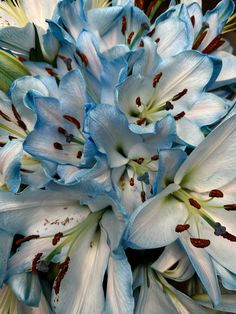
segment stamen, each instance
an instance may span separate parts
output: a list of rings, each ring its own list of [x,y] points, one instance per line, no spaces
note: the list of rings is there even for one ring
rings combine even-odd
[[[25,123],[21,120],[18,120],[17,123],[19,127],[25,131],[27,131],[27,127]]]
[[[134,178],[130,178],[129,182],[130,186],[134,186]]]
[[[15,245],[18,246],[19,246],[23,243],[34,239],[37,239],[41,236],[37,235],[29,235],[31,236],[27,236],[22,238],[15,241]]]
[[[153,80],[153,87],[154,89],[160,80],[162,76],[162,72],[158,72],[160,73],[157,73]]]
[[[141,201],[144,203],[146,200],[146,195],[145,191],[141,191],[140,195],[141,197]]]
[[[205,30],[197,39],[193,45],[192,48],[193,50],[197,50],[199,46],[200,46],[207,34],[207,30]]]
[[[202,50],[203,53],[208,53],[208,54],[213,52],[223,45],[225,42],[225,41],[221,39],[223,38],[222,34],[220,34],[216,36],[205,49]]]
[[[152,161],[155,161],[159,159],[159,155],[157,153],[155,156],[154,154],[151,158]]]
[[[167,101],[165,105],[165,110],[167,111],[175,109],[174,108],[173,104],[169,101]]]
[[[37,273],[37,266],[43,254],[44,253],[38,253],[34,258],[32,262],[32,273]]]
[[[63,236],[63,233],[59,232],[58,233],[57,232],[52,240],[52,244],[55,246],[60,240]]]
[[[186,88],[185,89],[176,95],[172,98],[172,101],[176,101],[183,97],[188,91]]]
[[[72,69],[72,59],[70,58],[68,58],[62,55],[58,55],[59,58],[63,60],[66,66],[68,71],[71,71]]]
[[[134,32],[131,32],[128,37],[127,39],[127,43],[130,44],[134,35]]]
[[[56,295],[59,294],[60,290],[61,283],[65,275],[68,270],[69,266],[70,258],[69,255],[64,262],[59,265],[59,267],[60,271],[55,280],[55,284],[53,288],[55,292]]]
[[[136,104],[139,108],[140,107],[142,103],[141,104],[141,99],[142,98],[138,97],[136,99]]]
[[[143,40],[141,40],[139,45],[140,47],[144,47],[144,43]]]
[[[152,37],[153,33],[154,34],[156,29],[154,27],[147,35],[147,36]]]
[[[81,125],[79,121],[75,118],[71,116],[67,115],[63,115],[63,118],[72,123],[79,129],[81,128]]]
[[[160,38],[158,38],[154,41],[157,43],[161,42],[160,41]]]
[[[223,192],[217,189],[214,189],[209,192],[209,197],[221,198],[225,197],[224,196]]]
[[[58,127],[58,132],[61,134],[66,135],[67,133],[67,132],[64,128],[60,127]]]
[[[190,240],[193,246],[197,248],[204,248],[209,246],[210,244],[210,240],[206,239],[194,238],[190,238]]]
[[[141,165],[144,161],[145,159],[142,157],[141,157],[136,160],[134,160],[135,162]]]
[[[176,232],[180,233],[189,229],[190,227],[190,225],[188,224],[178,224],[175,229]]]
[[[63,150],[63,147],[61,143],[56,142],[54,143],[53,144],[54,148],[58,150]]]
[[[14,116],[16,119],[17,120],[22,120],[22,119],[15,106],[12,104],[12,111],[14,115]]]
[[[138,120],[137,119],[137,124],[141,126],[141,125],[145,124],[146,120],[146,118],[142,118]]]
[[[11,118],[0,110],[0,116],[7,121],[11,122]]]
[[[193,28],[195,25],[195,16],[193,16],[195,15],[191,16],[191,21]]]
[[[85,66],[87,66],[89,62],[87,56],[83,53],[78,50],[76,50],[76,53],[80,58],[82,62]]]
[[[224,209],[228,211],[235,211],[236,209],[236,204],[226,204],[225,206],[224,204]]]
[[[58,75],[52,68],[46,67],[45,69],[50,76],[54,77],[58,77]]]
[[[190,205],[198,209],[201,209],[201,205],[194,199],[193,198],[189,198],[189,201]]]
[[[144,8],[144,0],[135,0],[135,6],[139,7],[142,11]]]
[[[122,19],[122,27],[121,31],[124,36],[127,28],[127,20],[125,16],[123,16]]]
[[[83,153],[81,152],[83,151],[78,151],[77,154],[77,158],[80,159],[81,159]]]
[[[236,236],[226,231],[227,232],[222,233],[221,236],[226,239],[232,242],[236,242]]]
[[[174,116],[174,119],[177,121],[184,117],[185,116],[185,112],[183,111],[178,114]]]

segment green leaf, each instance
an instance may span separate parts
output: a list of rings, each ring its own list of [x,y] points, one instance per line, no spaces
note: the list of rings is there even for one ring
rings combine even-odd
[[[9,89],[14,80],[21,77],[26,75],[30,75],[30,73],[27,69],[19,60],[9,53],[6,52],[2,50],[0,50],[0,90],[7,92]]]

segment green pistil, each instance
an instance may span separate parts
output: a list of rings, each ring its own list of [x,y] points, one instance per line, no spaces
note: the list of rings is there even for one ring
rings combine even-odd
[[[160,6],[165,0],[157,0],[156,4],[154,5],[152,9],[149,17],[149,18],[151,22],[154,17],[156,13]]]
[[[193,196],[187,192],[183,189],[182,189],[173,193],[173,196],[182,202],[184,202],[189,211],[189,215],[187,221],[192,215],[193,214],[197,214],[199,215],[214,229],[216,222],[206,211],[205,208],[209,207],[206,203],[206,201],[200,200],[194,196]],[[196,201],[201,207],[199,209],[194,206],[190,204],[190,199],[192,199]],[[185,224],[187,222],[186,220]]]
[[[137,176],[141,176],[142,175],[146,172],[156,172],[157,170],[149,164],[153,161],[149,161],[145,159],[141,164],[140,164],[133,160],[130,160],[128,164],[134,171],[134,172]]]

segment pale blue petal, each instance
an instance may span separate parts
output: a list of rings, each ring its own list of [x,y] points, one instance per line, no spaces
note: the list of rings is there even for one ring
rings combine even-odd
[[[0,258],[0,287],[2,287],[6,274],[6,272],[8,264],[8,260],[10,256],[12,245],[13,239],[13,235],[1,229],[0,230],[0,253],[1,251]]]

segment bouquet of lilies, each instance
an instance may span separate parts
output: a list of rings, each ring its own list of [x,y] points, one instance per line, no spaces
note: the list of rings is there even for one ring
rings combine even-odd
[[[236,16],[233,0],[221,0],[214,9],[203,12],[201,0],[154,0],[150,1],[112,0],[7,0],[0,2],[0,253],[0,314],[117,314],[236,313],[236,73],[236,60],[226,34],[236,30]]]

